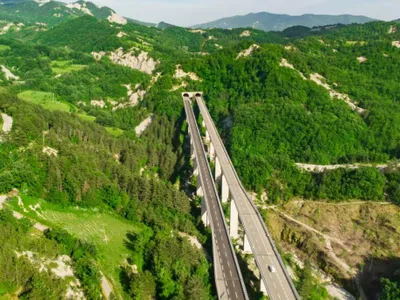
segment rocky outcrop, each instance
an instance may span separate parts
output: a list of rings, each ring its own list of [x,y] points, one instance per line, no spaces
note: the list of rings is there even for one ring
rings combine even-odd
[[[393,41],[392,44],[394,47],[400,48],[400,41]]]
[[[96,106],[102,108],[104,108],[106,105],[105,101],[101,100],[92,100],[91,103],[92,106]]]
[[[78,3],[71,3],[66,5],[67,8],[80,10],[86,14],[93,16],[93,13],[87,8],[85,3],[83,2],[82,4]]]
[[[302,78],[302,79],[307,80],[307,79],[302,72],[301,72],[294,68],[295,67],[286,60],[287,59],[282,58],[280,65],[280,67],[284,67],[292,69],[298,72],[299,74]]]
[[[195,81],[201,81],[201,80],[196,73],[192,72],[189,72],[187,73],[183,70],[181,65],[177,65],[176,67],[176,71],[174,77],[174,78],[179,79],[185,78],[188,77],[192,80]]]
[[[126,33],[121,31],[121,33],[120,31],[117,35],[118,38],[121,38],[128,35]]]
[[[123,25],[127,24],[127,20],[123,17],[113,12],[111,12],[111,14],[107,19],[108,21],[112,23],[116,23],[122,25]]]
[[[1,69],[5,76],[7,80],[19,80],[19,76],[14,75],[12,72],[3,65],[0,65]]]
[[[243,31],[240,35],[240,37],[247,37],[251,36],[251,32],[247,30],[245,31]]]
[[[365,63],[367,60],[367,58],[363,56],[359,57],[357,59],[360,64]]]
[[[98,53],[93,51],[94,52],[91,52],[92,55],[96,61],[98,61],[102,59],[102,57],[106,55],[106,52],[102,51]]]
[[[315,73],[310,75],[310,79],[327,90],[328,90],[331,98],[333,99],[337,99],[342,100],[348,104],[352,110],[353,110],[361,114],[365,113],[365,109],[359,107],[352,101],[348,95],[340,93],[331,88],[325,81],[326,79],[322,76],[319,74]]]
[[[136,134],[139,138],[145,130],[150,126],[153,121],[153,115],[150,115],[150,116],[140,123],[135,129]]]
[[[143,72],[148,74],[152,74],[159,62],[150,57],[148,53],[138,49],[134,48],[128,51],[129,52],[124,52],[124,48],[120,48],[110,54],[110,58],[114,63],[132,68]],[[135,55],[136,51],[140,51],[139,55]]]
[[[133,107],[137,105],[142,99],[143,101],[145,94],[146,96],[146,91],[140,88],[140,84],[136,85],[135,90],[135,92],[132,88],[131,84],[127,85],[123,85],[127,88],[127,93],[129,100],[128,102],[120,103],[115,102],[113,101],[109,101],[113,106],[113,110],[123,109],[129,107]]]
[[[237,59],[238,59],[242,57],[247,57],[251,55],[254,51],[260,48],[260,46],[256,44],[251,45],[248,49],[242,51],[238,54]]]
[[[4,134],[8,134],[12,129],[13,121],[12,117],[9,116],[3,113],[2,112],[1,116],[3,120],[2,131]]]

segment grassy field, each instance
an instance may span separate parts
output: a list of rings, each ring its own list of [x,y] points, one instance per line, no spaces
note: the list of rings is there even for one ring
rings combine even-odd
[[[94,122],[96,119],[96,117],[89,115],[82,114],[78,114],[78,117],[83,120],[86,121]]]
[[[71,61],[52,61],[51,64],[52,69],[53,73],[57,74],[63,74],[75,71],[79,71],[82,70],[88,66],[86,65],[74,64],[73,65]]]
[[[124,134],[124,130],[120,129],[121,128],[106,127],[105,128],[107,131],[109,133],[115,137],[118,137]]]
[[[109,213],[99,212],[95,210],[74,208],[62,208],[56,205],[48,203],[44,201],[29,197],[23,195],[22,199],[25,210],[18,205],[18,202],[15,198],[11,203],[13,209],[30,218],[50,227],[59,227],[64,229],[81,239],[92,243],[97,246],[99,253],[99,263],[103,272],[113,285],[116,290],[117,294],[122,295],[122,287],[119,282],[119,277],[118,268],[132,253],[125,245],[128,233],[137,232],[141,230],[138,226],[119,217],[119,216]],[[30,207],[40,203],[40,208],[34,212]]]
[[[357,44],[361,44],[359,45],[363,46],[367,43],[364,41],[346,41],[346,46],[352,46]]]
[[[29,102],[40,105],[44,108],[49,110],[52,111],[60,111],[69,112],[70,110],[70,105],[66,103],[61,102],[54,99],[53,93],[38,91],[28,90],[18,94],[18,97],[23,100]]]
[[[3,52],[11,49],[11,47],[7,45],[1,45],[0,43],[0,52]]]

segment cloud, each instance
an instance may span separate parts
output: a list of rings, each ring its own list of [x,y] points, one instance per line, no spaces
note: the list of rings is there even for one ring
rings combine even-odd
[[[274,13],[283,13],[295,15],[307,13],[332,14],[349,14],[366,15],[374,18],[388,20],[399,18],[400,6],[400,1],[396,0],[305,0],[301,1],[295,0],[225,0],[117,0],[93,0],[93,2],[101,6],[109,6],[115,10],[120,14],[134,19],[156,23],[163,21],[182,26],[187,26],[206,22],[229,16],[246,14],[252,12],[266,11]]]

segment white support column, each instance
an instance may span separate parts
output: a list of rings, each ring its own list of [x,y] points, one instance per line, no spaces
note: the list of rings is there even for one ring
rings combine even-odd
[[[205,122],[206,121],[202,120],[202,127],[205,128],[206,126]]]
[[[230,236],[235,239],[239,238],[238,237],[238,230],[239,220],[237,208],[234,200],[232,199],[230,207]]]
[[[200,176],[198,176],[197,179],[197,193],[196,191],[197,196],[201,197],[205,197],[204,196],[203,190],[200,178]]]
[[[201,206],[201,216],[204,226],[208,226],[210,225],[210,221],[208,215],[207,207],[206,202],[204,197],[202,197]]]
[[[268,295],[265,285],[263,278],[261,276],[260,281],[260,290],[264,295]]]
[[[226,178],[224,174],[222,174],[221,194],[221,199],[222,203],[226,203],[228,201],[229,195],[229,187]]]
[[[252,249],[251,249],[247,234],[245,232],[244,236],[243,251],[245,253],[250,254],[252,253]]]
[[[205,142],[208,143],[211,141],[210,138],[209,132],[207,130],[206,133]]]
[[[194,159],[195,157],[195,153],[194,144],[191,138],[190,140],[190,147],[191,155],[191,159]]]
[[[215,181],[218,182],[221,180],[222,172],[221,166],[219,161],[218,157],[215,157]]]
[[[214,161],[216,156],[214,145],[210,142],[209,147],[209,151],[210,161]]]
[[[199,174],[199,170],[196,157],[194,157],[193,160],[193,175],[198,176]],[[199,177],[198,180],[200,180]]]

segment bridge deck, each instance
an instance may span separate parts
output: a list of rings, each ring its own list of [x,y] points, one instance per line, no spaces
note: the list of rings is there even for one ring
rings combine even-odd
[[[215,186],[214,180],[212,176],[198,127],[190,100],[186,97],[184,100],[185,109],[191,135],[195,150],[195,156],[197,161],[197,165],[199,169],[199,177],[203,191],[208,213],[211,220],[211,225],[213,237],[213,252],[216,282],[219,299],[248,299],[247,294],[240,271],[236,256],[232,245],[230,239],[222,209]]]

